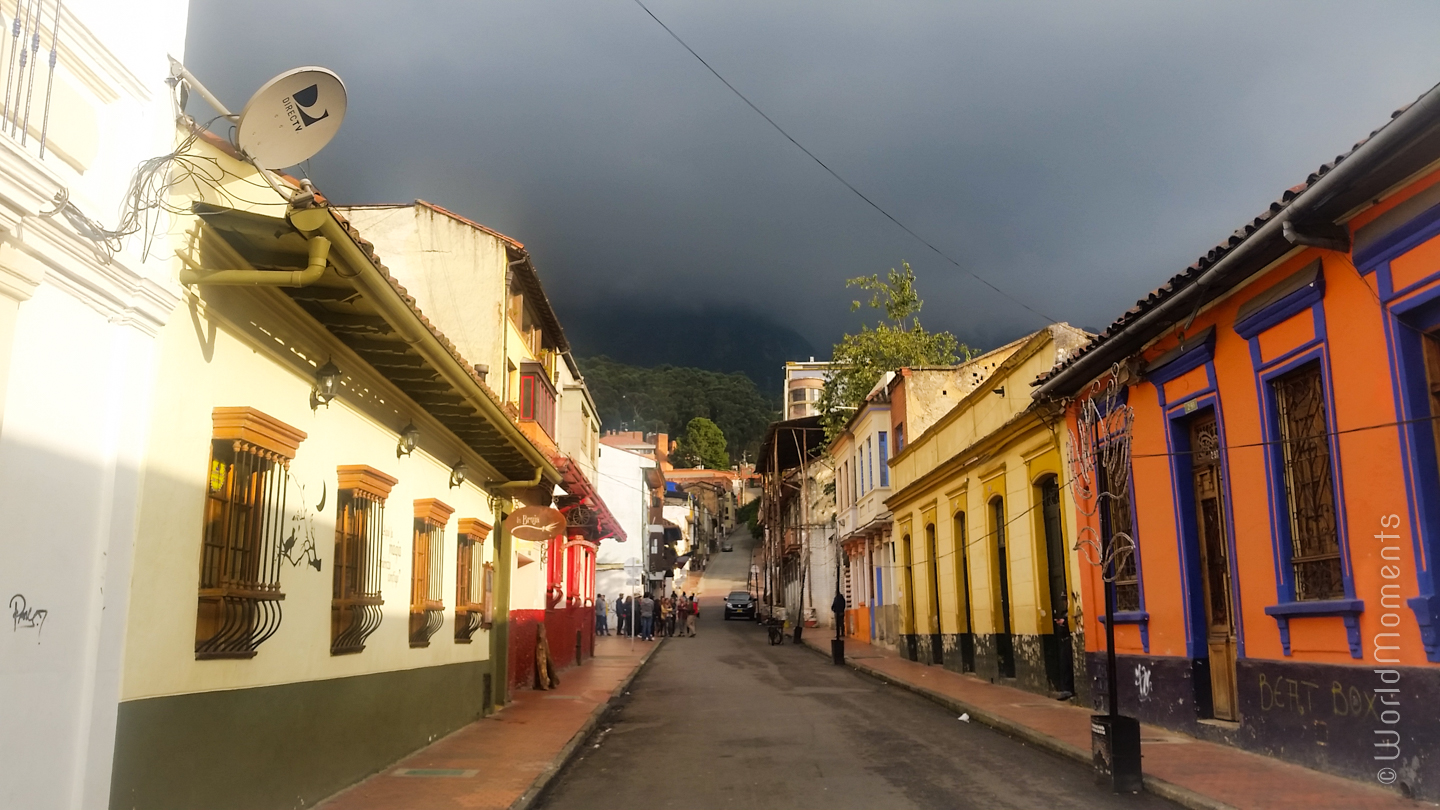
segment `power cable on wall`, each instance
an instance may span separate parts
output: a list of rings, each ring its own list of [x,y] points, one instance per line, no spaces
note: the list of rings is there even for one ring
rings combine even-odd
[[[910,228],[858,189],[792,136],[726,79],[650,10],[641,0],[635,0],[636,4],[664,30],[693,56],[722,83],[773,128],[833,177],[863,201],[899,228],[959,270],[1008,300],[1040,318],[1045,324],[1056,323],[1056,319],[1037,310],[961,264]]]

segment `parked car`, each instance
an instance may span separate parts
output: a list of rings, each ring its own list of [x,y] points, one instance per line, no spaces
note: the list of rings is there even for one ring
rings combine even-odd
[[[755,600],[751,594],[745,591],[733,591],[725,599],[724,619],[728,621],[733,616],[755,619],[757,606]]]
[[[721,546],[721,552],[733,552],[734,548],[732,543],[727,540]]]

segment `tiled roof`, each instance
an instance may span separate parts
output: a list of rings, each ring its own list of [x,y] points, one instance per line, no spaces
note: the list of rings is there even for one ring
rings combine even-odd
[[[586,503],[597,512],[597,529],[602,537],[611,537],[621,542],[627,541],[627,535],[619,521],[610,510],[597,490],[585,476],[577,463],[571,458],[557,452],[549,454],[552,461],[563,475],[562,486],[568,494],[579,497],[582,503]]]
[[[1036,380],[1035,386],[1044,383],[1126,330],[1136,320],[1182,290],[1190,286],[1203,274],[1269,222],[1288,209],[1293,202],[1413,106],[1413,102],[1393,112],[1389,121],[1353,145],[1351,149],[1319,167],[1308,175],[1304,182],[1288,188],[1264,210],[1243,225],[1181,272],[1172,277],[1114,320],[1108,327]]]
[[[508,413],[506,405],[491,389],[472,364],[459,351],[443,332],[428,319],[418,306],[416,301],[383,264],[372,243],[362,237],[358,229],[334,207],[329,207],[323,196],[317,191],[315,204],[327,206],[329,213],[405,304],[414,317],[436,340],[457,363],[501,413]],[[200,140],[240,160],[245,160],[229,141],[207,130],[198,132]],[[487,459],[498,467],[520,464],[518,468],[501,470],[507,474],[524,477],[523,459],[506,459],[512,463],[508,465],[498,459]],[[516,241],[497,233],[490,232],[520,250],[523,254],[523,248]],[[298,189],[299,181],[281,174],[281,180]],[[497,436],[493,437],[502,443],[496,447],[504,447],[504,440]],[[418,395],[412,391],[406,391],[413,399]],[[480,446],[475,446],[476,451],[485,455]],[[537,447],[537,451],[543,456],[544,450]],[[456,426],[446,425],[455,431]]]
[[[414,315],[460,365],[498,407],[504,409],[504,403],[490,388],[488,384],[441,330],[429,321],[405,288],[392,276],[375,251],[372,243],[362,237],[358,230],[338,211],[331,207],[330,212],[341,225],[350,237],[403,300]]]

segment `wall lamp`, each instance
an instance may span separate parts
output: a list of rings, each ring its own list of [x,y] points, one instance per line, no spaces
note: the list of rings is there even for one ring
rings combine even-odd
[[[1003,397],[1005,396],[1005,387],[1001,386],[992,390],[993,394]]]
[[[397,458],[410,455],[415,450],[421,433],[411,420],[400,432],[400,439],[397,445]]]
[[[451,471],[449,484],[450,488],[455,488],[460,486],[466,481],[468,473],[468,468],[462,460],[456,462]]]
[[[338,388],[341,371],[334,365],[332,360],[328,360],[325,364],[317,369],[315,377],[315,384],[311,391],[310,402],[313,411],[323,404],[328,408],[328,404],[338,393]]]

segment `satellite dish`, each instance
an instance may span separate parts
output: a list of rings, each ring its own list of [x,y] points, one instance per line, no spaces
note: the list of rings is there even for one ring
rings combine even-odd
[[[346,89],[340,78],[333,71],[318,67],[301,67],[284,72],[265,83],[249,100],[240,114],[237,126],[237,142],[242,151],[264,168],[278,169],[299,164],[319,152],[334,136],[343,121],[346,110]]]

